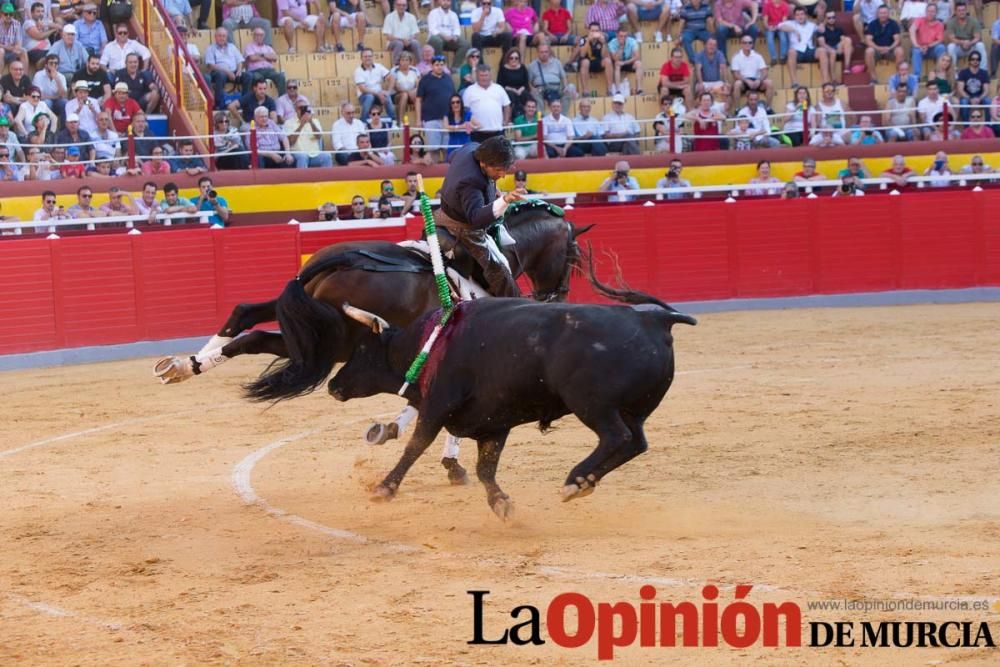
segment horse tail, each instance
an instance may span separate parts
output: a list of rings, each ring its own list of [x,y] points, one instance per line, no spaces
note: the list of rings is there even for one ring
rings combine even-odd
[[[276,310],[277,317],[289,358],[271,365],[254,381],[244,386],[244,396],[255,401],[278,401],[303,395],[317,388],[330,374],[336,362],[338,350],[347,333],[341,313],[327,304],[308,295],[304,286],[308,281],[305,273],[288,283],[277,301]],[[310,270],[309,274],[314,278],[317,272]]]
[[[583,254],[587,264],[587,278],[594,289],[600,294],[608,298],[635,306],[648,305],[654,305],[667,311],[670,323],[683,323],[696,326],[697,321],[694,317],[682,313],[656,297],[640,291],[631,289],[625,284],[621,274],[621,270],[616,259],[615,264],[617,280],[621,287],[615,288],[603,283],[597,278],[594,267],[591,244],[587,243],[587,251]]]

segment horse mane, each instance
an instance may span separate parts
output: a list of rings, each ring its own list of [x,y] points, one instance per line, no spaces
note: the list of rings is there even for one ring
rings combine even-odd
[[[564,218],[557,218],[545,208],[523,208],[516,211],[504,221],[509,232],[520,242],[530,246],[541,234],[550,232],[554,222],[569,224]]]

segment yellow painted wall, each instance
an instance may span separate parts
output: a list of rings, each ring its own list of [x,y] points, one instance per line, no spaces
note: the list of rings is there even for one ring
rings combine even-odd
[[[289,211],[314,208],[327,201],[345,205],[356,193],[368,198],[378,194],[380,179],[357,181],[339,181],[269,185],[224,186],[217,188],[235,212]],[[528,182],[530,189],[546,192],[591,192],[596,190],[611,171],[595,170],[530,174]],[[755,163],[734,165],[691,166],[684,169],[683,176],[694,185],[719,185],[747,183],[755,174]],[[2,199],[3,214],[29,220],[40,205],[39,196]],[[665,167],[631,170],[643,188],[651,188],[665,173]],[[838,171],[846,166],[846,160],[821,160],[822,152],[816,152],[818,172],[834,179]],[[772,174],[782,180],[791,180],[794,173],[801,169],[800,161],[772,163]],[[864,159],[872,175],[877,175],[891,165],[891,157]],[[932,163],[933,156],[907,156],[907,165],[920,173]],[[969,163],[973,153],[955,153],[949,155],[949,162],[955,170]],[[442,185],[443,177],[427,177],[424,183],[432,197]],[[96,207],[108,200],[101,190],[104,182],[94,183]],[[1000,152],[983,154],[987,164],[1000,168]],[[75,194],[59,195],[59,203],[68,207],[76,202]],[[181,191],[182,196],[195,197],[197,192],[194,188]],[[500,183],[502,188],[512,187],[514,181],[509,177]],[[397,193],[405,189],[403,179],[396,181]]]

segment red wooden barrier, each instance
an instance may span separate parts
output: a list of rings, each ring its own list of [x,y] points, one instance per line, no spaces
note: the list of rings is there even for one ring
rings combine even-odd
[[[734,204],[689,201],[576,208],[567,214],[577,225],[598,223],[583,239],[592,241],[602,278],[611,278],[611,264],[602,256],[605,249],[615,252],[628,281],[634,287],[672,301],[782,296],[921,288],[932,289],[1000,285],[1000,216],[989,215],[1000,208],[1000,192],[936,191],[929,189],[894,197],[742,200]],[[3,239],[0,251],[0,354],[211,334],[237,303],[274,299],[299,268],[301,255],[333,242],[377,238],[393,240],[420,235],[420,218],[411,218],[404,227],[301,233],[296,225],[274,225],[212,230],[193,228],[138,235],[108,234],[57,239]],[[572,299],[578,301],[595,300],[585,281],[574,277]]]

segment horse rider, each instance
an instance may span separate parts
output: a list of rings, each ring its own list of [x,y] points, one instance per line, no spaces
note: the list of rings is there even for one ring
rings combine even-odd
[[[440,208],[433,214],[436,225],[449,231],[482,268],[491,295],[500,297],[521,296],[520,291],[497,247],[487,235],[487,230],[502,216],[511,202],[525,199],[526,191],[518,188],[497,198],[496,180],[504,177],[516,160],[512,144],[503,136],[494,136],[481,143],[468,143],[453,154],[440,196]]]

